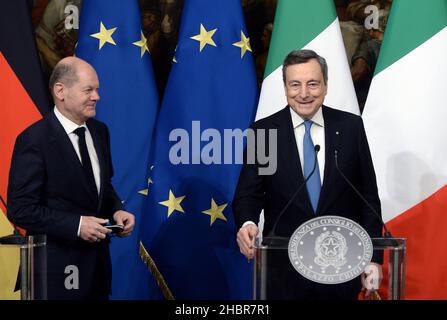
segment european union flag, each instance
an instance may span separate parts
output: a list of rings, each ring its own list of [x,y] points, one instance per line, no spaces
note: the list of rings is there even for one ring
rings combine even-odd
[[[166,298],[185,299],[249,299],[251,295],[251,266],[239,251],[236,241],[236,231],[231,204],[240,170],[242,148],[235,148],[237,138],[230,135],[245,130],[253,122],[258,96],[256,77],[248,34],[244,24],[240,0],[185,0],[178,44],[158,120],[153,146],[155,150],[148,201],[148,208],[143,217],[141,254],[156,278]]]
[[[138,237],[143,200],[147,194],[150,143],[158,105],[158,96],[146,39],[142,32],[140,12],[137,0],[90,0],[83,2],[76,54],[93,65],[99,75],[101,100],[97,104],[97,118],[107,124],[110,130],[114,173],[113,183],[127,210],[136,216],[136,228],[130,237],[113,239],[111,243],[111,251],[113,271],[112,290],[112,299],[146,298],[149,293],[147,283],[150,279],[139,257],[138,246]]]

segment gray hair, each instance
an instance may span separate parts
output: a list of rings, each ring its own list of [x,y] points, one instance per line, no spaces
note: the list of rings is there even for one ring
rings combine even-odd
[[[75,63],[68,63],[65,61],[57,64],[53,70],[49,80],[49,87],[51,92],[53,92],[53,88],[56,83],[60,82],[64,84],[69,87],[73,85],[77,80],[78,82],[78,77],[76,68]]]
[[[282,74],[283,72],[283,80],[285,84],[286,78],[285,76],[287,67],[291,65],[306,63],[312,59],[316,59],[319,64],[321,68],[322,74],[323,74],[324,84],[327,84],[328,78],[328,67],[325,59],[317,54],[314,50],[294,50],[287,55],[283,63]]]

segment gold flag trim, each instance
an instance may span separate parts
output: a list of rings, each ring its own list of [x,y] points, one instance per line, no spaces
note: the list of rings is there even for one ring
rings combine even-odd
[[[146,265],[156,281],[158,286],[162,292],[165,299],[170,300],[175,300],[175,299],[165,280],[163,276],[158,269],[154,261],[146,249],[141,241],[140,242],[139,251],[141,259]]]

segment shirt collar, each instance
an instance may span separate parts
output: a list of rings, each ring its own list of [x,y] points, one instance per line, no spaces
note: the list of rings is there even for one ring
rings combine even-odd
[[[292,120],[293,128],[296,128],[304,123],[305,120],[300,116],[290,107],[289,107],[291,115]],[[311,119],[314,123],[324,128],[324,122],[322,110],[322,107],[320,107]]]
[[[87,131],[88,130],[85,122],[81,125],[79,125],[75,123],[66,117],[59,111],[57,107],[54,107],[54,112],[57,118],[63,127],[66,133],[68,134],[73,133],[73,131],[80,127],[85,127]]]

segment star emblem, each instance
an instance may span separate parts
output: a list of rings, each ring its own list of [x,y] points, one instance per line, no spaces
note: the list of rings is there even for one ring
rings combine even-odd
[[[142,31],[141,33],[141,37],[140,41],[134,42],[133,45],[138,46],[141,48],[141,58],[143,57],[146,51],[150,53],[148,46],[146,37],[144,35]]]
[[[212,38],[215,33],[217,30],[217,28],[209,31],[207,31],[203,25],[204,24],[200,24],[200,34],[197,35],[190,38],[192,39],[200,42],[200,52],[203,50],[206,45],[211,45],[217,47],[217,46]]]
[[[328,237],[330,238],[325,239],[321,246],[322,246],[324,255],[331,257],[338,255],[340,247],[340,244],[332,237]]]
[[[220,219],[226,221],[227,221],[226,217],[224,216],[223,211],[226,207],[227,205],[226,203],[221,205],[217,205],[213,198],[211,200],[211,208],[201,212],[208,215],[210,215],[210,226],[217,220],[215,219]]]
[[[252,51],[250,43],[250,39],[246,37],[243,31],[241,31],[241,39],[239,42],[233,43],[233,46],[239,47],[241,50],[241,59],[242,59],[247,51],[252,52]]]
[[[184,200],[185,196],[175,197],[175,196],[171,190],[169,190],[169,199],[165,201],[159,202],[159,204],[160,204],[167,207],[168,209],[168,219],[172,213],[176,210],[180,212],[184,213],[184,210],[180,204],[183,200]]]
[[[100,23],[100,32],[93,34],[89,35],[92,37],[100,40],[99,43],[99,50],[107,43],[108,43],[115,45],[117,45],[112,37],[112,34],[117,30],[116,26],[115,28],[107,29],[101,21]]]

